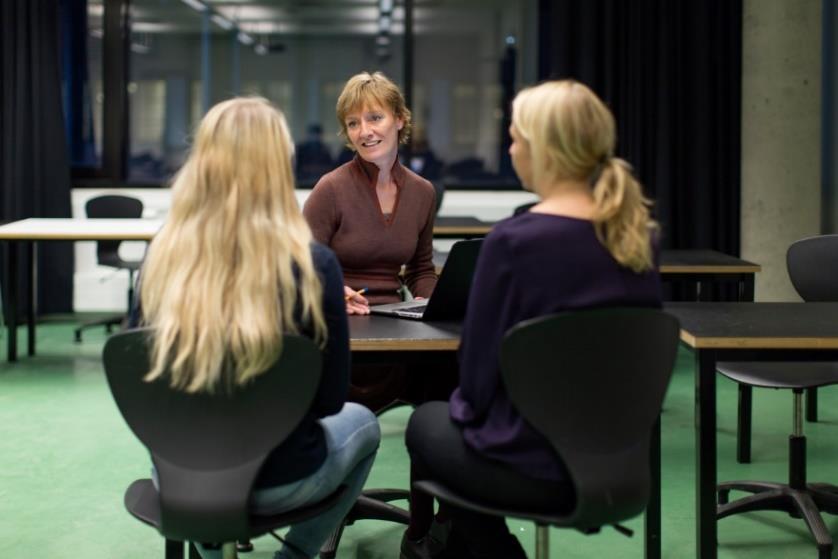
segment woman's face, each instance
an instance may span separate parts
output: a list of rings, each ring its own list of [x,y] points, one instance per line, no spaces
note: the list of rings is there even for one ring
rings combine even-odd
[[[532,166],[531,153],[529,144],[520,134],[513,124],[509,129],[512,142],[509,149],[510,154],[514,170],[524,186],[528,190],[532,191],[533,187],[532,182]]]
[[[345,124],[349,140],[363,159],[381,166],[392,164],[398,149],[398,133],[404,125],[403,119],[398,118],[388,109],[377,106],[365,106],[357,110],[353,110],[346,117]]]

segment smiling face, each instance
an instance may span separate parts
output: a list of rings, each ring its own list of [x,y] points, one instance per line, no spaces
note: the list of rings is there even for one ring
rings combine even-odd
[[[346,115],[345,122],[347,136],[351,144],[364,160],[374,163],[380,167],[385,167],[392,164],[395,159],[398,148],[398,133],[404,125],[404,121],[394,115],[392,111],[378,106],[366,106],[351,111]]]

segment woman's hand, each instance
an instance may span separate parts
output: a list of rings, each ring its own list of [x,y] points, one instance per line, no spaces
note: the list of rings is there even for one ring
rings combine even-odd
[[[369,303],[367,299],[363,297],[363,293],[366,292],[366,288],[356,291],[352,289],[348,286],[344,286],[344,290],[347,314],[352,315],[366,315],[370,314]]]

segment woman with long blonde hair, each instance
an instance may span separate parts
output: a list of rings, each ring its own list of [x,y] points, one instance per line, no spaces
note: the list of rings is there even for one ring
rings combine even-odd
[[[313,557],[354,503],[372,466],[380,437],[377,420],[367,408],[345,402],[348,389],[349,353],[342,273],[333,252],[314,241],[295,200],[291,161],[293,145],[283,114],[261,98],[235,98],[214,106],[201,121],[189,158],[174,179],[171,213],[153,241],[142,269],[138,300],[130,321],[154,328],[151,367],[146,380],[169,382],[174,389],[190,392],[225,390],[232,392],[267,369],[282,354],[281,339],[286,332],[310,336],[323,347],[323,368],[320,388],[310,411],[294,432],[269,456],[257,479],[251,501],[253,509],[270,515],[322,500],[343,483],[348,488],[339,504],[322,515],[292,527],[277,558],[294,559]],[[198,546],[203,557],[210,557],[219,552]],[[254,429],[270,429],[264,425],[253,425]]]
[[[547,442],[520,417],[508,398],[500,376],[499,349],[506,330],[523,320],[568,310],[614,306],[657,306],[661,305],[660,280],[656,268],[656,225],[649,215],[650,204],[626,162],[614,156],[616,137],[615,119],[602,101],[587,87],[575,81],[554,81],[520,91],[513,103],[510,156],[523,185],[542,199],[528,211],[497,224],[482,245],[461,337],[459,385],[448,403],[434,402],[418,408],[407,425],[406,442],[411,455],[414,478],[438,479],[478,499],[492,486],[492,498],[508,507],[556,512],[573,509],[574,491],[562,462]],[[402,557],[523,558],[527,556],[502,519],[448,507],[453,526],[445,547],[430,534],[432,503],[426,495],[414,491],[411,501],[411,522],[402,547]]]

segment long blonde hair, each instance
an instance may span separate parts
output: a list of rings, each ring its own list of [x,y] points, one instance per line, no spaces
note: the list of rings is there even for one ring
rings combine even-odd
[[[538,192],[538,185],[548,185],[560,179],[588,180],[591,185],[595,206],[593,221],[598,238],[619,263],[637,272],[650,270],[654,266],[650,243],[650,234],[658,225],[651,219],[649,210],[651,203],[643,194],[641,184],[634,178],[629,163],[613,155],[616,142],[616,125],[612,114],[596,94],[583,84],[570,80],[546,82],[521,91],[513,101],[513,125],[517,131],[529,144],[532,162],[533,184],[537,194],[544,197],[548,192]]]
[[[190,156],[174,179],[172,207],[166,222],[151,244],[143,267],[140,292],[144,323],[154,328],[151,368],[146,380],[153,380],[169,372],[172,386],[189,392],[212,391],[220,384],[228,388],[243,384],[265,370],[280,356],[283,333],[297,333],[295,309],[304,323],[311,324],[315,339],[322,343],[327,333],[321,305],[322,288],[313,265],[310,249],[312,236],[296,202],[291,163],[293,145],[284,116],[263,98],[236,98],[215,105],[201,121]]]

